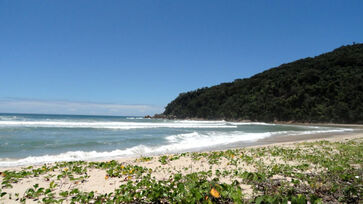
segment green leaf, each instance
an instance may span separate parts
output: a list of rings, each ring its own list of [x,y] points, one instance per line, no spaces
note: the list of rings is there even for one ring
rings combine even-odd
[[[1,192],[0,197],[2,197],[6,195],[8,193],[4,192]]]
[[[255,202],[256,204],[260,204],[264,201],[264,197],[263,196],[259,196],[261,197],[257,197],[255,200]]]

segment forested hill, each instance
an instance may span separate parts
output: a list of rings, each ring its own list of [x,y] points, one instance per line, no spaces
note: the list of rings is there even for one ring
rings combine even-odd
[[[167,106],[163,115],[167,117],[174,117],[182,119],[189,118],[218,119],[234,120],[271,121],[320,122],[349,123],[363,123],[363,44],[354,44],[338,48],[331,52],[323,54],[313,58],[307,58],[299,60],[270,69],[246,79],[238,79],[230,83],[226,83],[181,94]]]

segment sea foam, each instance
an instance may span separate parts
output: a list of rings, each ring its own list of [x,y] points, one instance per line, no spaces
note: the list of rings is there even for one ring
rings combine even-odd
[[[352,129],[342,128],[337,128],[335,129],[303,131],[284,131],[255,133],[248,133],[241,131],[230,131],[226,132],[216,131],[206,131],[185,133],[172,135],[165,137],[167,142],[163,145],[153,146],[139,145],[128,148],[102,152],[92,151],[71,151],[55,155],[31,156],[20,159],[14,159],[4,158],[0,159],[0,167],[28,165],[33,165],[45,163],[49,163],[63,161],[92,160],[96,160],[116,158],[145,156],[175,153],[190,151],[196,151],[241,142],[252,142],[276,135],[297,135],[336,132],[354,131]]]

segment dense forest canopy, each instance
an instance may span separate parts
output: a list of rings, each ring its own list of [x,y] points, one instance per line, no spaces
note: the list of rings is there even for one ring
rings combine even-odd
[[[353,123],[363,123],[363,44],[354,44],[338,48],[331,52],[323,54],[313,58],[307,58],[299,60],[270,69],[246,79],[238,79],[230,83],[225,83],[207,88],[203,88],[185,93],[180,94],[177,98],[167,105],[163,114],[166,117],[174,117],[182,119],[191,118],[264,121],[268,122],[275,121],[318,122]]]

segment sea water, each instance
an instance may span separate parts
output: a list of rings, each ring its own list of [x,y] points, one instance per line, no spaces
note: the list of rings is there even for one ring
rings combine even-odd
[[[264,123],[231,122],[223,121],[203,121],[181,120],[148,119],[132,116],[91,116],[69,115],[13,114],[0,114],[0,167],[38,164],[48,162],[83,160],[92,160],[143,156],[192,151],[199,151],[232,147],[252,145],[261,139],[284,135],[293,137],[297,135],[320,133],[352,131],[352,129],[333,127],[305,126],[291,125],[280,125]]]

